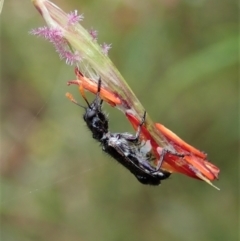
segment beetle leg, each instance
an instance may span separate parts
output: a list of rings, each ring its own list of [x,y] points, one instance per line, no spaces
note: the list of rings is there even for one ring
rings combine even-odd
[[[156,169],[156,171],[159,171],[161,167],[164,160],[166,154],[170,154],[175,156],[183,158],[185,155],[186,157],[186,154],[182,154],[175,151],[172,151],[166,148],[162,148],[161,152],[159,149],[161,148],[157,148],[157,150],[160,156],[160,160],[159,158],[157,166]]]

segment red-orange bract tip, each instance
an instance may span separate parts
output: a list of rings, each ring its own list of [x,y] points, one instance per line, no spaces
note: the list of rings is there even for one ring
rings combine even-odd
[[[170,154],[165,154],[162,168],[168,171],[181,173],[191,177],[203,180],[211,184],[209,181],[212,181],[218,178],[219,168],[214,165],[206,160],[206,154],[202,152],[190,145],[184,141],[171,131],[162,125],[158,123],[156,125],[157,128],[166,139],[169,143],[175,149],[177,153],[185,155],[184,157],[180,157]],[[143,125],[142,130],[142,138],[146,140],[150,140],[156,156],[159,160],[159,154],[156,155],[156,151],[158,147],[157,143],[155,141],[151,136],[147,129]],[[135,130],[139,124],[139,120],[136,119],[136,117],[128,113],[125,113],[128,119],[134,128]]]
[[[83,75],[78,68],[75,68],[75,73],[77,77],[77,80],[69,81],[68,80],[68,85],[73,84],[75,84],[79,85],[79,89],[82,96],[84,96],[83,89],[86,90],[87,90],[95,94],[96,94],[98,90],[98,86],[97,83],[96,83]],[[112,106],[121,105],[122,102],[119,97],[115,94],[107,90],[106,88],[102,87],[101,86],[100,95],[101,98]]]
[[[156,123],[155,125],[160,132],[169,140],[174,140],[174,143],[181,147],[187,151],[188,151],[204,159],[205,159],[207,155],[204,153],[195,148],[184,141],[174,133],[170,130],[166,128],[166,127],[159,123]]]
[[[176,151],[180,152],[180,153],[184,151],[187,154],[184,158],[188,163],[194,167],[210,180],[214,180],[218,178],[218,176],[220,169],[213,165],[213,164],[206,160],[207,156],[206,153],[204,153],[195,148],[184,141],[179,137],[171,131],[161,124],[157,123],[155,124],[159,131],[165,136],[168,141],[172,143]]]

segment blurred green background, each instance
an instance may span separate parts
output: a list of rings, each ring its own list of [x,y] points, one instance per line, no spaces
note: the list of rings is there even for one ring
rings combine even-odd
[[[82,119],[83,111],[64,97],[67,90],[83,103],[75,87],[67,87],[66,81],[74,78],[73,68],[60,61],[52,46],[42,39],[29,35],[30,29],[45,25],[44,21],[29,1],[20,1],[8,0],[4,4],[1,20],[1,210],[1,240],[8,241],[49,240],[114,241],[128,240],[135,241],[153,241],[157,240],[172,241],[229,241],[238,239],[239,218],[238,145],[239,138],[238,121],[238,5],[236,1],[222,0],[160,0],[142,1],[134,0],[72,1],[54,1],[67,12],[78,9],[80,13],[84,13],[85,19],[81,24],[88,29],[93,28],[99,31],[98,43],[113,43],[110,57],[139,98],[154,121],[162,123],[188,142],[209,154],[209,159],[221,169],[220,180],[214,183],[222,189],[217,191],[204,183],[178,174],[174,175],[158,187],[142,186],[130,173],[101,151],[98,144],[93,140]],[[105,106],[110,116],[111,131],[132,131],[131,127],[120,112]]]

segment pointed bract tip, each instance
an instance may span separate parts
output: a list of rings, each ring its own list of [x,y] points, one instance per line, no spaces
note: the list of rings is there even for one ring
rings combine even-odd
[[[221,191],[219,190],[221,189],[216,186],[208,179],[199,172],[196,173],[196,174],[201,180],[205,181],[205,182],[219,191]]]

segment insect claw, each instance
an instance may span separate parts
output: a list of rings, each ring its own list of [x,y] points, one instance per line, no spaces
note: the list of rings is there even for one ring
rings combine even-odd
[[[159,158],[157,166],[156,169],[156,171],[160,170],[161,167],[166,154],[168,153],[169,154],[179,157],[184,158],[184,157],[189,154],[187,154],[177,153],[179,152],[169,150],[165,148],[163,148],[160,152],[159,148],[160,149],[158,146],[157,151],[160,156],[160,160]]]

